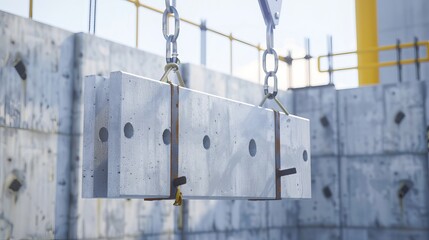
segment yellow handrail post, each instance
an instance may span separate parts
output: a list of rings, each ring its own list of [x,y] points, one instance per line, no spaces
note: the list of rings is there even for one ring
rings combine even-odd
[[[33,17],[33,0],[29,0],[29,18],[32,19]]]
[[[378,44],[377,12],[377,0],[355,0],[356,18],[357,51],[358,53],[358,65],[359,85],[361,86],[375,84],[379,83],[379,70],[377,67],[371,68],[359,68],[359,66],[370,65],[376,64],[379,62],[378,53],[377,51],[361,53],[359,52],[361,51],[369,49],[377,48]]]
[[[139,36],[139,5],[140,7],[139,2],[139,0],[134,0],[136,1],[135,5],[136,9],[136,35],[135,44],[136,48],[138,48]]]

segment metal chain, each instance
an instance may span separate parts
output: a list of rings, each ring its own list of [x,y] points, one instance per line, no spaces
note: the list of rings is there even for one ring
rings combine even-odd
[[[162,29],[164,37],[166,41],[166,60],[167,64],[170,63],[174,63],[178,64],[179,62],[177,48],[177,41],[180,31],[180,18],[177,10],[174,5],[175,5],[173,0],[173,4],[171,4],[170,0],[165,0],[166,8],[163,14],[162,21]],[[169,15],[172,15],[174,18],[174,34],[169,34],[169,28],[170,30],[169,21]]]
[[[264,51],[263,56],[263,64],[262,62],[264,73],[265,71],[264,88],[264,93],[267,97],[267,98],[271,99],[275,98],[278,92],[278,77],[277,79],[278,63],[279,61],[278,56],[274,48],[273,32],[274,26],[268,23],[267,28],[266,36],[267,42],[267,49]],[[274,59],[274,69],[270,70],[268,70],[267,65],[267,55],[272,55]],[[269,85],[268,83],[270,78],[272,78],[274,83],[273,90],[271,93],[269,90]]]
[[[177,10],[175,7],[175,0],[169,1],[171,0],[165,0],[166,9],[163,14],[162,21],[162,30],[164,37],[166,41],[166,62],[165,71],[160,81],[169,83],[173,83],[168,79],[170,72],[174,72],[178,81],[180,86],[184,87],[185,85],[179,69],[180,60],[178,58],[177,45],[177,41],[180,31],[180,18]],[[174,18],[174,34],[169,34],[169,28],[170,30],[169,21],[169,17],[171,14]]]
[[[279,64],[278,65],[279,60],[277,52],[274,49],[274,40],[273,33],[274,27],[272,24],[268,24],[266,34],[267,48],[263,54],[263,63],[262,61],[263,69],[264,73],[265,71],[264,88],[264,97],[259,106],[262,107],[267,99],[274,99],[274,100],[283,112],[287,115],[289,115],[289,113],[282,103],[277,99],[278,87],[278,78],[276,74],[278,70]],[[272,55],[274,62],[274,68],[271,70],[268,69],[267,64],[267,55]],[[272,92],[269,91],[269,85],[268,83],[270,78],[272,78],[274,86]]]

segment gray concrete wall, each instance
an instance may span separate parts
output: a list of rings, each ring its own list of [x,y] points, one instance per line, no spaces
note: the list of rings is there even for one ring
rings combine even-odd
[[[90,74],[107,75],[112,71],[121,70],[156,79],[161,77],[164,64],[162,57],[84,34],[73,34],[22,18],[0,12],[0,62],[0,126],[0,239],[17,238],[78,238],[82,239],[127,238],[160,239],[357,239],[429,239],[429,208],[427,134],[429,107],[426,82],[411,82],[337,91],[333,86],[298,89],[280,93],[279,97],[292,113],[310,118],[313,160],[312,173],[312,200],[263,202],[243,201],[185,201],[183,208],[173,207],[172,201],[147,202],[133,199],[127,200],[81,199],[82,124],[82,78]],[[185,81],[190,88],[257,105],[262,97],[262,86],[190,64],[182,64],[182,71]],[[27,68],[28,78],[24,82],[12,66],[18,54]],[[16,191],[8,189],[16,187],[16,179],[22,186]],[[404,196],[398,197],[398,191],[408,188]],[[276,107],[272,102],[266,107]],[[404,117],[398,121],[398,114]]]

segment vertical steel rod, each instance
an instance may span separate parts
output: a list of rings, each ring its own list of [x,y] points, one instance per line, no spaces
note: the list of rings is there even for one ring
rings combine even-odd
[[[90,1],[89,18],[89,27],[88,32],[91,34],[95,34],[96,24],[96,10],[97,0],[88,0]]]
[[[200,24],[201,37],[200,40],[200,64],[204,66],[206,66],[207,62],[207,29],[206,20],[202,20]]]
[[[32,19],[33,17],[33,0],[29,0],[29,18]]]
[[[93,33],[95,36],[96,30],[96,20],[97,4],[97,0],[94,0],[94,9],[93,13],[94,11],[93,15],[94,17],[93,24]]]
[[[328,71],[329,75],[329,83],[330,85],[333,84],[333,40],[331,35],[329,35],[328,38],[328,61],[329,67]]]
[[[293,60],[291,51],[289,49],[288,53],[287,57],[286,55],[285,62],[287,63],[288,69],[287,67],[288,71],[288,74],[289,88],[293,88],[292,79],[292,66]]]
[[[139,38],[139,0],[135,0],[136,12],[136,40],[135,44],[136,48],[138,48]]]
[[[258,82],[261,84],[263,84],[263,80],[261,78],[261,48],[259,43],[257,48],[258,54],[258,58],[257,62],[258,68]]]
[[[89,0],[89,13],[88,28],[88,33],[91,33],[91,29],[92,17],[92,0]],[[30,0],[31,3],[32,0]]]
[[[399,82],[402,82],[402,71],[401,58],[401,54],[400,39],[397,39],[396,44],[397,63],[398,73],[398,78]]]
[[[305,39],[306,49],[306,54],[304,58],[306,59],[307,63],[307,86],[311,86],[311,59],[312,57],[310,53],[310,39],[308,38]]]
[[[419,52],[418,37],[414,37],[414,42],[415,58],[416,73],[416,77],[419,82],[420,80],[420,67],[419,56]]]
[[[232,32],[229,36],[230,42],[230,74],[233,75],[233,39]]]

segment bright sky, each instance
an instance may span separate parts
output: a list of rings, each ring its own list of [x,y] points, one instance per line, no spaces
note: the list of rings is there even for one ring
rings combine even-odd
[[[334,52],[356,50],[355,15],[354,0],[284,0],[279,25],[275,31],[275,48],[280,55],[286,55],[290,49],[293,57],[302,57],[305,52],[304,38],[309,37],[311,42],[311,55],[316,56],[327,53],[327,36],[332,34]],[[265,26],[257,0],[177,0],[177,6],[180,16],[199,23],[201,19],[207,20],[207,26],[225,33],[232,33],[236,37],[257,44],[265,45]],[[97,8],[96,35],[117,42],[131,46],[135,46],[135,6],[123,0],[97,0]],[[33,20],[45,23],[75,32],[88,32],[89,0],[34,0]],[[140,21],[139,48],[160,55],[165,55],[165,42],[161,30],[161,15],[141,8],[140,13]],[[233,75],[253,81],[258,81],[257,51],[249,47],[234,43]],[[200,30],[182,22],[178,45],[181,62],[200,63]],[[212,69],[229,73],[229,40],[212,34],[208,33],[207,67]],[[0,0],[0,9],[15,14],[28,17],[29,0]],[[335,73],[334,80],[337,88],[353,87],[357,85],[357,73],[353,71]],[[306,66],[304,62],[294,62],[292,74],[293,86],[303,86],[306,81]],[[328,80],[327,74],[320,74],[317,70],[317,59],[313,59],[311,75],[314,84],[325,84]],[[281,63],[279,70],[279,86],[284,89],[288,86],[288,71],[285,63]],[[334,67],[350,66],[356,63],[355,57],[338,61],[334,60]],[[140,0],[141,2],[161,9],[165,8],[164,0]]]

